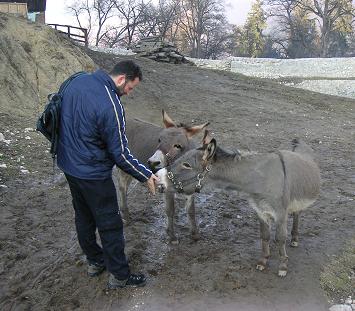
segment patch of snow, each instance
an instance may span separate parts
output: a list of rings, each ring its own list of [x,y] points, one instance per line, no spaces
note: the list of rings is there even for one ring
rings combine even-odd
[[[339,58],[318,58],[296,59],[275,59],[257,58],[235,57],[231,57],[221,60],[187,58],[199,67],[229,71],[242,74],[247,76],[271,79],[278,79],[282,78],[293,79],[297,79],[297,81],[281,81],[280,84],[313,91],[326,94],[351,98],[355,98],[355,57]]]
[[[137,53],[135,53],[131,50],[123,48],[108,48],[102,47],[90,46],[89,48],[94,51],[102,52],[110,54],[119,55],[134,55]]]

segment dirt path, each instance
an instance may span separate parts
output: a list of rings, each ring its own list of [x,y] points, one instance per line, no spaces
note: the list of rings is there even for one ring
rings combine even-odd
[[[319,200],[301,217],[300,244],[298,249],[287,248],[289,256],[289,273],[285,279],[277,278],[277,255],[273,247],[269,270],[262,272],[255,271],[255,264],[259,254],[259,232],[257,218],[242,194],[207,190],[196,198],[201,239],[197,242],[190,240],[183,198],[178,199],[177,232],[181,240],[178,246],[169,245],[165,231],[166,223],[161,196],[151,197],[141,185],[137,185],[130,191],[129,202],[134,221],[125,228],[127,251],[133,270],[145,271],[149,277],[149,285],[142,289],[106,292],[107,273],[94,280],[86,277],[86,267],[76,240],[69,189],[56,174],[52,176],[52,165],[45,141],[35,132],[23,132],[26,127],[34,127],[33,120],[24,120],[0,113],[0,132],[13,140],[9,145],[0,143],[0,163],[7,163],[7,169],[1,169],[1,183],[9,188],[0,188],[0,259],[0,310],[227,310],[326,310],[328,302],[319,284],[319,276],[323,265],[342,249],[347,241],[354,236],[354,192],[355,176],[351,166],[355,144],[354,135],[354,117],[355,101],[284,87],[270,81],[253,79],[222,72],[210,71],[193,67],[164,64],[137,58],[143,69],[145,80],[130,98],[124,100],[129,115],[161,124],[161,109],[166,109],[174,119],[188,123],[212,122],[210,127],[218,141],[231,148],[265,151],[288,146],[290,140],[296,136],[304,138],[316,151],[319,156],[322,178],[322,191]],[[93,59],[102,67],[109,69],[119,58],[91,52]],[[22,162],[30,174],[21,174],[18,167]]]

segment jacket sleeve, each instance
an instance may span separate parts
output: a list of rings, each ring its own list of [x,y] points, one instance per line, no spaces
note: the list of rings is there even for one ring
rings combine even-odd
[[[110,107],[100,112],[99,121],[99,131],[101,132],[101,136],[107,147],[108,152],[110,156],[115,162],[118,167],[141,182],[147,181],[153,173],[137,160],[130,152],[128,146],[128,142],[125,131],[125,123],[124,110],[118,97],[107,89],[110,103]]]

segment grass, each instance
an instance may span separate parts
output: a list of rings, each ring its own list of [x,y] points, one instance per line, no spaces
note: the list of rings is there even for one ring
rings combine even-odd
[[[339,302],[344,299],[350,296],[355,297],[355,238],[351,240],[351,241],[342,254],[332,259],[324,268],[321,274],[320,279],[320,283],[323,289],[326,291],[327,295],[332,302]]]

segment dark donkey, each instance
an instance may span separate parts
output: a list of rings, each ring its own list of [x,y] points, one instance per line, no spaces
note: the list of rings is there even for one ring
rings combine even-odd
[[[250,194],[249,204],[256,211],[260,221],[260,231],[262,247],[262,254],[256,268],[264,271],[270,254],[269,245],[270,239],[271,219],[276,222],[276,242],[278,246],[280,261],[278,275],[282,277],[286,276],[288,259],[285,247],[287,232],[287,215],[293,212],[293,221],[291,246],[298,247],[298,236],[299,212],[314,203],[319,194],[320,186],[320,175],[318,166],[314,160],[312,149],[303,142],[296,139],[292,141],[292,151],[282,150],[271,153],[252,153],[230,152],[218,147],[215,140],[206,135],[204,139],[204,146],[186,153],[167,168],[159,171],[160,182],[163,187],[173,184],[176,190],[186,194],[190,194],[200,190],[207,181],[220,188],[233,189]]]
[[[196,147],[196,142],[192,141],[192,137],[203,130],[209,123],[193,126],[185,126],[182,124],[176,124],[163,109],[163,118],[164,128],[138,119],[130,119],[126,127],[126,132],[131,152],[142,163],[147,163],[150,156],[159,148],[168,159],[162,159],[165,163],[170,163],[187,151]],[[130,216],[127,204],[127,193],[128,187],[132,180],[131,176],[118,169],[118,188],[121,212],[125,221],[129,221]],[[174,200],[174,192],[167,191],[164,195],[165,205],[168,221],[168,225],[167,232],[171,242],[175,244],[178,243],[174,229],[174,215],[175,211]],[[195,217],[195,213],[194,196],[187,196],[186,207],[190,225],[191,235],[193,239],[198,239],[199,235]],[[155,162],[155,165],[160,164]]]

